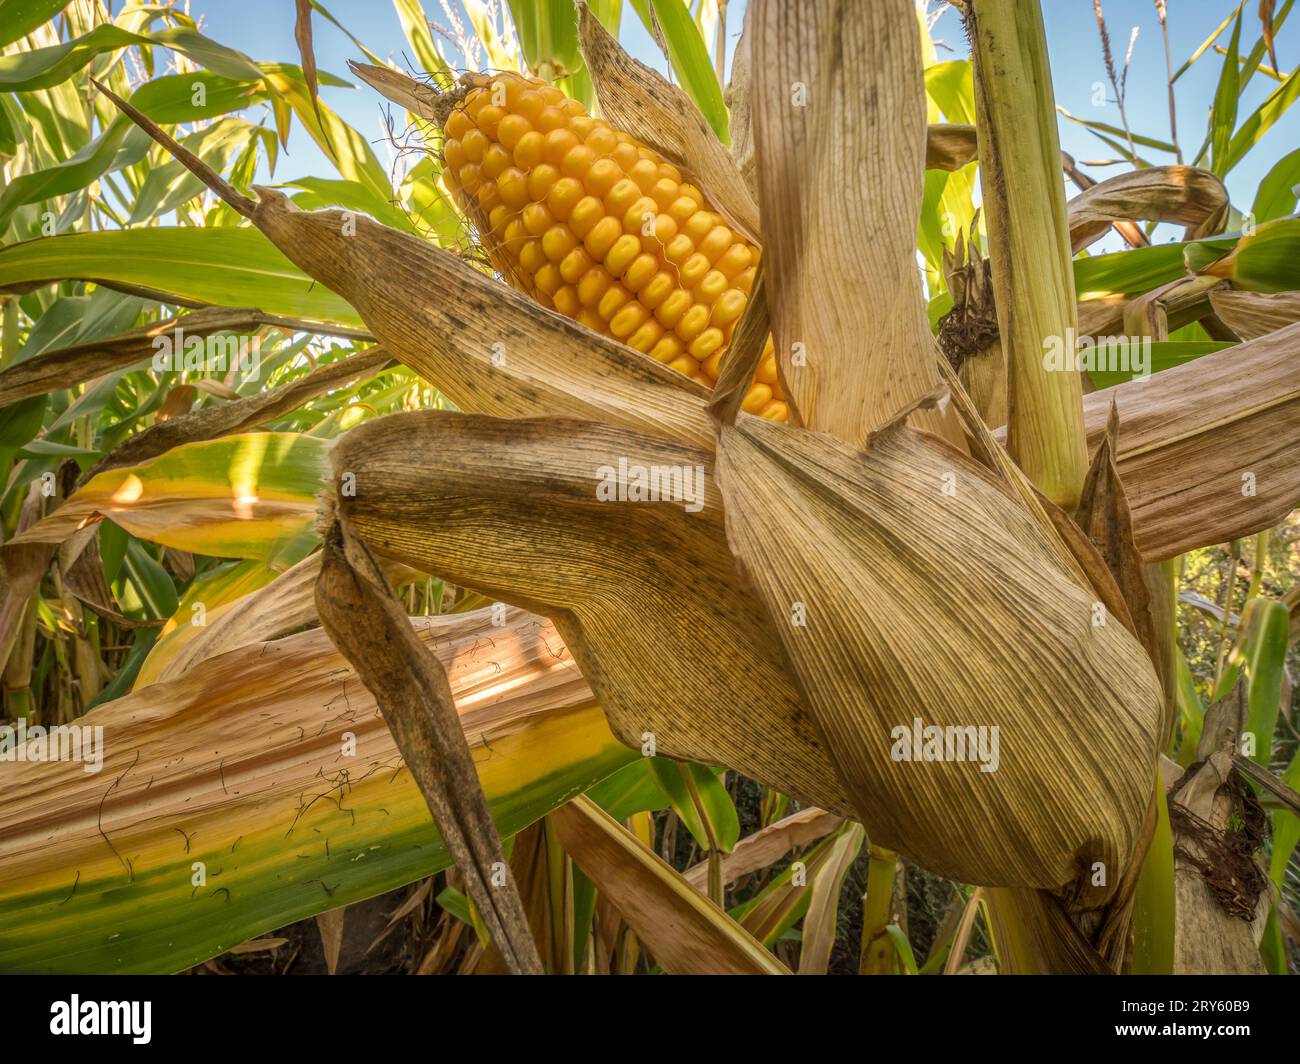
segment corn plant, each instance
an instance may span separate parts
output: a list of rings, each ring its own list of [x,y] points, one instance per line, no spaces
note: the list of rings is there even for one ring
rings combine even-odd
[[[1136,154],[1167,143],[1132,131],[1100,6],[1098,17],[1123,128],[1087,122],[1126,168],[1099,182],[1061,151],[1043,16],[1036,0],[956,2],[970,58],[940,62],[924,4],[751,1],[731,55],[726,0],[465,0],[427,16],[417,0],[394,0],[419,75],[379,56],[316,3],[297,3],[297,62],[260,61],[217,42],[177,6],[0,0],[1,449],[5,462],[0,630],[6,721],[0,737],[0,970],[177,971],[279,948],[278,928],[316,917],[329,970],[338,967],[349,905],[404,889],[385,936],[413,920],[419,943],[410,971],[816,973],[847,968],[864,974],[1286,972],[1295,962],[1300,769],[1286,656],[1296,642],[1300,304],[1295,152],[1278,161],[1243,212],[1222,181],[1295,99],[1274,53],[1291,5],[1261,5],[1260,44],[1243,56],[1240,7],[1188,62],[1200,61],[1232,27],[1203,150],[1158,167]],[[390,163],[325,103],[312,35],[330,28],[357,48],[349,72],[386,107]],[[268,184],[299,127],[338,172]],[[664,52],[665,77],[619,45],[623,18],[638,18]],[[908,885],[942,892],[925,940],[908,930]],[[1279,88],[1239,121],[1244,84],[1269,69]],[[1181,241],[1152,243],[1156,225],[1183,226]]]

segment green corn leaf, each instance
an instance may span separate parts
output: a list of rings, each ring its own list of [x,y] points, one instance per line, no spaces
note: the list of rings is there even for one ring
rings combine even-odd
[[[1297,206],[1296,186],[1300,184],[1300,148],[1286,155],[1273,166],[1260,183],[1251,209],[1256,225],[1294,213]]]
[[[1211,126],[1210,133],[1212,170],[1221,177],[1229,170],[1229,146],[1236,124],[1239,95],[1238,85],[1240,74],[1238,51],[1242,18],[1239,11],[1236,19],[1216,91],[1211,113]]]
[[[95,279],[147,289],[188,300],[222,306],[256,306],[270,314],[304,318],[360,329],[361,319],[349,304],[301,272],[260,233],[250,228],[155,228],[70,234],[18,243],[0,250],[0,291],[38,282]]]

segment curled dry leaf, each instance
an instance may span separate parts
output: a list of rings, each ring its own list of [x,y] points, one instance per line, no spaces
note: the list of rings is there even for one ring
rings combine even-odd
[[[978,155],[976,126],[967,124],[934,124],[927,127],[926,146],[926,168],[948,171],[954,171],[976,160]]]
[[[1179,223],[1187,227],[1187,239],[1195,239],[1221,231],[1228,207],[1227,191],[1219,177],[1210,171],[1188,166],[1163,166],[1134,170],[1097,183],[1067,203],[1067,219],[1073,251],[1077,253],[1104,235],[1115,221],[1150,221]]]
[[[674,974],[791,974],[762,944],[694,888],[676,871],[590,800],[580,796],[553,812],[550,819],[561,845],[612,904],[655,959],[667,971]]]
[[[816,807],[806,807],[741,839],[730,853],[722,857],[722,883],[726,885],[775,863],[796,847],[803,847],[819,840],[837,828],[843,821],[843,817]],[[703,860],[687,869],[682,875],[702,893],[706,892],[708,883],[708,860]]]
[[[336,516],[325,532],[321,567],[316,586],[316,602],[322,625],[374,696],[409,771],[415,779],[483,921],[511,973],[542,974],[543,969],[515,881],[508,873],[501,842],[458,717],[446,669],[413,632],[406,614],[368,548],[351,531],[346,518]]]
[[[726,543],[710,453],[606,426],[558,419],[507,420],[431,411],[397,415],[361,425],[341,439],[331,455],[336,475],[354,474],[356,495],[341,495],[334,503],[376,551],[457,584],[552,616],[588,680],[598,693],[615,733],[629,745],[688,760],[722,764],[825,808],[847,813],[851,809],[806,710],[790,681],[784,653],[761,606],[741,584]],[[687,501],[634,501],[617,495],[620,466],[625,487],[655,469],[669,481],[674,470]]]
[[[608,122],[658,151],[707,189],[711,204],[748,239],[757,242],[760,228],[757,203],[733,157],[683,90],[669,83],[660,74],[629,56],[584,3],[579,5],[579,30],[584,57],[593,80],[603,116]]]

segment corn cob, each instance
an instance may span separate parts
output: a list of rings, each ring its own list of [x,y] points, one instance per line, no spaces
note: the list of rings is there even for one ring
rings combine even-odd
[[[588,115],[582,105],[540,79],[507,73],[466,76],[444,123],[443,178],[461,208],[474,223],[493,267],[515,287],[598,333],[619,340],[707,386],[715,386],[721,363],[752,290],[760,249],[732,231],[679,170],[633,138]],[[783,422],[788,412],[777,374],[771,338],[743,403],[745,411]]]

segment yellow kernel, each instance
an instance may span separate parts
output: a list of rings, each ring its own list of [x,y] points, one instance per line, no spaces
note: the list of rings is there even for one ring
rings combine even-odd
[[[567,124],[567,117],[561,109],[546,105],[534,120],[534,127],[545,135],[551,132],[565,128]]]
[[[659,179],[659,171],[658,164],[642,157],[628,172],[629,178],[636,182],[642,191],[648,193]]]
[[[787,405],[784,401],[772,400],[767,403],[759,412],[760,417],[770,420],[783,422],[788,420],[788,409]]]
[[[694,245],[690,238],[684,234],[678,234],[664,249],[665,258],[671,263],[682,264],[694,254]]]
[[[520,137],[513,149],[513,157],[516,165],[525,170],[530,170],[542,161],[545,142],[544,135],[534,129]]]
[[[530,200],[528,180],[522,172],[514,167],[509,167],[498,176],[497,185],[502,203],[514,211],[520,210],[528,204]]]
[[[564,156],[561,166],[561,171],[567,176],[582,180],[590,170],[595,161],[595,153],[584,144],[579,143],[571,147]]]
[[[597,307],[597,311],[601,317],[608,321],[632,298],[630,293],[620,284],[614,283],[602,297]]]
[[[685,288],[694,288],[710,270],[709,260],[701,254],[697,253],[690,256],[680,267],[680,281]]]
[[[548,262],[534,274],[534,283],[540,291],[552,296],[563,286],[563,280],[555,264]]]
[[[562,164],[568,152],[579,144],[577,136],[566,128],[558,128],[547,133],[543,156],[546,161],[563,169]]]
[[[664,336],[664,329],[659,323],[650,317],[630,336],[625,341],[627,345],[643,353],[649,353],[654,346]]]
[[[622,233],[618,218],[607,216],[598,221],[584,239],[584,245],[593,258],[603,260],[616,241]]]
[[[614,151],[618,144],[617,136],[604,122],[596,122],[585,141],[599,156],[607,156]]]
[[[479,169],[475,163],[468,163],[460,168],[458,175],[459,183],[466,192],[472,195],[479,189],[481,183]]]
[[[504,107],[513,109],[528,84],[515,74],[504,73],[493,79],[491,83],[491,97],[498,102],[504,99]]]
[[[578,118],[585,117],[585,108],[580,101],[573,99],[566,99],[563,105],[568,114],[574,118]]]
[[[524,118],[531,124],[535,123],[538,117],[546,107],[545,102],[539,93],[531,88],[520,93],[519,97],[513,104],[513,109],[515,113]]]
[[[525,241],[519,251],[520,264],[531,274],[536,274],[548,261],[542,249],[540,240],[533,240]]]
[[[560,108],[568,99],[560,89],[544,82],[539,82],[539,91],[548,106]]]
[[[582,185],[572,178],[564,177],[556,181],[547,194],[547,204],[555,218],[559,220],[567,219],[575,204],[583,198],[584,192]]]
[[[584,249],[579,247],[571,251],[561,262],[559,267],[562,278],[568,283],[576,285],[593,266],[594,262]]]
[[[655,309],[655,316],[658,321],[667,328],[672,329],[692,305],[692,300],[689,292],[677,288]]]
[[[621,278],[641,250],[640,242],[637,237],[625,234],[616,240],[605,256],[605,263],[607,268],[613,276]]]
[[[449,139],[459,140],[473,124],[472,120],[460,107],[450,113],[444,127],[445,136]]]
[[[512,156],[498,144],[492,144],[488,149],[480,166],[481,172],[485,178],[494,180],[512,164]]]
[[[569,128],[584,141],[585,141],[595,126],[595,120],[584,113],[579,113],[570,119]]]
[[[657,206],[653,200],[647,197],[642,197],[637,200],[623,213],[623,228],[626,233],[640,235],[648,229],[652,229],[656,214]]]
[[[727,289],[728,285],[727,279],[718,271],[710,269],[694,289],[694,294],[697,301],[711,307]]]
[[[683,341],[689,343],[704,331],[708,323],[709,309],[696,303],[685,313],[677,323],[674,330]]]
[[[467,159],[472,163],[478,164],[482,161],[490,142],[484,133],[476,128],[469,128],[461,139],[461,145]]]
[[[681,231],[690,237],[697,246],[710,234],[717,224],[718,216],[711,211],[698,211],[681,226]]]
[[[677,287],[675,277],[668,272],[660,271],[639,291],[638,298],[645,305],[654,311]]]
[[[667,334],[657,341],[648,353],[653,358],[664,363],[669,363],[683,352],[684,348],[680,340],[672,334]]]
[[[768,354],[761,360],[756,373],[756,379],[760,382],[771,386],[777,384],[778,380],[777,366],[774,354]]]
[[[728,289],[715,301],[710,321],[713,325],[724,326],[738,320],[743,313],[747,305],[748,297],[742,292],[736,289]]]
[[[599,220],[605,216],[604,206],[601,201],[591,196],[585,196],[574,206],[568,220],[570,226],[578,239],[584,239]]]
[[[725,357],[726,352],[725,348],[716,351],[705,359],[701,364],[701,372],[713,382],[718,379],[720,372],[722,359]]]
[[[658,260],[655,255],[643,252],[636,257],[628,267],[622,278],[624,285],[634,292],[638,292],[658,273]],[[638,250],[641,248],[638,242]],[[625,237],[620,239],[629,239]]]
[[[754,414],[763,408],[771,399],[772,395],[771,388],[765,384],[759,383],[754,383],[750,387],[741,405],[741,409],[748,413]]]
[[[499,122],[497,130],[497,138],[501,145],[506,149],[513,152],[522,138],[533,130],[527,119],[519,114],[513,113],[503,116]]]
[[[611,156],[625,172],[630,172],[640,158],[637,148],[627,141],[623,141],[611,152]]]
[[[621,215],[640,198],[640,190],[634,182],[627,178],[623,178],[616,182],[604,197],[606,206],[611,213]]]
[[[506,225],[502,234],[502,243],[506,249],[517,248],[528,240],[528,236],[521,222],[516,218],[512,218]],[[501,209],[505,210],[504,205]]]
[[[520,216],[523,227],[531,236],[540,236],[556,223],[548,208],[542,203],[528,203],[523,209]]]
[[[582,307],[576,314],[576,320],[586,327],[598,333],[603,333],[605,326],[603,320],[595,313],[586,307]]]
[[[594,310],[613,282],[602,266],[594,266],[587,271],[579,281],[577,287],[579,299],[583,306]]]
[[[494,208],[490,213],[488,218],[489,228],[495,235],[500,236],[511,219],[511,213],[509,209],[506,205],[502,204]]]
[[[739,273],[752,265],[752,257],[748,246],[742,242],[736,242],[726,249],[722,255],[714,261],[717,269],[730,279],[734,279]]]
[[[751,266],[739,274],[734,280],[735,286],[747,295],[751,293],[756,274],[756,267]]]
[[[693,377],[697,375],[700,369],[698,361],[689,355],[683,354],[673,359],[669,364],[670,368],[674,369],[687,376]]]
[[[465,157],[460,141],[449,137],[444,141],[443,152],[443,165],[445,170],[451,173],[455,173],[468,161]]]
[[[682,176],[679,170],[669,162],[660,162],[658,169],[660,178],[670,181],[675,185],[680,185],[682,180]]]
[[[489,214],[495,205],[501,202],[500,194],[496,182],[485,179],[477,193],[478,204],[482,213]]]
[[[667,211],[679,225],[683,224],[697,212],[698,208],[694,200],[680,195],[672,201]]]
[[[554,293],[553,299],[556,310],[570,318],[575,317],[581,308],[578,299],[576,291],[572,285],[564,285]]]
[[[556,224],[546,231],[542,238],[542,246],[547,258],[553,263],[559,264],[577,245],[577,239],[568,226]]]
[[[715,262],[735,243],[735,236],[727,226],[717,226],[706,235],[699,245],[699,249],[711,262]]]
[[[632,300],[624,305],[611,319],[609,328],[612,335],[616,338],[621,340],[630,336],[643,325],[650,316],[650,312],[636,300]]]
[[[546,198],[551,189],[559,179],[559,173],[557,169],[549,164],[541,163],[532,168],[527,177],[527,183],[529,198],[535,201],[540,201]]]
[[[611,160],[607,158],[599,158],[593,163],[582,179],[587,190],[591,194],[598,197],[604,197],[623,176],[620,168]],[[595,151],[588,142],[586,146],[588,150]]]
[[[655,201],[660,211],[667,211],[676,199],[678,192],[678,184],[665,178],[660,178],[648,192]]]
[[[692,198],[696,203],[698,207],[702,207],[704,203],[704,197],[700,190],[694,185],[684,182],[681,186],[681,194]]]
[[[496,139],[500,121],[505,115],[504,109],[489,103],[480,108],[475,118],[476,125],[491,139]]]
[[[690,344],[688,348],[689,353],[694,357],[702,360],[707,358],[721,347],[725,339],[721,329],[710,327],[701,332]]]

